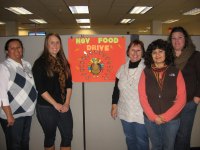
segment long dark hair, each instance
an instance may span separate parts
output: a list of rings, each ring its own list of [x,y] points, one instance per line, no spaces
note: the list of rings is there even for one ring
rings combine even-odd
[[[171,32],[170,33],[169,38],[168,36],[168,41],[172,47],[172,34],[175,32],[180,32],[184,35],[185,41],[185,43],[184,48],[193,47],[195,50],[195,46],[192,41],[190,36],[186,30],[182,27],[180,26],[176,26],[178,27],[173,27]]]
[[[51,36],[55,36],[59,39],[60,43],[60,49],[57,55],[57,58],[61,61],[61,65],[62,64],[64,68],[66,73],[66,77],[69,78],[67,77],[71,77],[70,65],[68,61],[65,56],[63,48],[61,39],[59,35],[60,34],[54,33],[50,33],[46,35],[44,44],[44,48],[42,53],[40,57],[41,57],[45,60],[45,64],[46,66],[47,72],[52,70],[49,70],[50,68],[49,64],[48,59],[50,55],[48,48],[48,41]]]
[[[145,54],[145,62],[144,62],[147,67],[150,68],[151,66],[154,62],[152,56],[152,54],[153,50],[157,49],[161,49],[165,51],[165,64],[167,65],[174,64],[174,58],[172,50],[172,48],[168,43],[168,42],[161,39],[158,39],[156,40],[149,44],[149,45]]]

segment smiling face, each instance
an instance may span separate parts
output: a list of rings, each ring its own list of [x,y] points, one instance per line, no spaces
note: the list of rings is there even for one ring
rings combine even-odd
[[[61,48],[61,44],[59,39],[54,35],[53,35],[48,38],[48,42],[47,46],[50,54],[54,57],[56,57],[58,52],[59,52],[60,48]]]
[[[155,66],[159,68],[159,67],[163,67],[165,64],[165,59],[166,55],[165,57],[165,51],[161,49],[156,49],[152,51],[152,58],[155,65]]]
[[[135,62],[139,61],[142,57],[143,53],[142,55],[143,52],[141,46],[139,44],[135,45],[133,44],[130,48],[128,52],[128,56],[129,56],[131,62]]]
[[[181,32],[176,32],[172,33],[172,39],[171,37],[172,42],[171,40],[172,44],[173,48],[174,48],[175,52],[178,51],[182,51],[183,47],[184,49],[185,43],[185,38],[183,33]]]
[[[19,63],[21,63],[21,60],[23,56],[23,50],[22,46],[19,41],[11,41],[8,46],[7,55],[8,57]]]

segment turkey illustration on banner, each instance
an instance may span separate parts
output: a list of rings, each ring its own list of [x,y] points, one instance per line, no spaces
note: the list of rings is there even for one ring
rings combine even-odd
[[[72,78],[73,82],[113,82],[115,79],[115,75],[120,66],[125,63],[125,44],[126,40],[125,37],[76,37],[72,38],[68,38],[68,57],[70,64],[72,74]]]

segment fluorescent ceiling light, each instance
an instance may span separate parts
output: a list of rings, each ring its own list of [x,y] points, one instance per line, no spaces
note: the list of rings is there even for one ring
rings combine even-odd
[[[148,30],[150,30],[152,28],[149,26],[145,28]]]
[[[151,9],[152,9],[152,7],[144,6],[137,6],[135,7],[128,13],[133,14],[144,14],[145,13]]]
[[[27,10],[22,7],[11,7],[7,8],[4,8],[16,14],[20,15],[24,15],[33,14],[33,13]]]
[[[45,20],[41,19],[31,19],[29,20],[37,24],[46,24],[47,22]]]
[[[140,30],[138,32],[144,33],[149,31],[147,30]]]
[[[131,23],[136,19],[122,19],[120,23],[124,24]]]
[[[85,29],[91,28],[91,26],[80,26],[80,28]]]
[[[69,6],[70,11],[71,9],[72,14],[89,14],[89,11],[88,6]]]
[[[137,32],[144,32],[142,33],[147,32],[148,32],[148,30],[140,30]]]
[[[77,23],[90,23],[90,19],[76,19]]]
[[[0,20],[0,25],[4,25],[5,23],[6,22],[1,22]]]
[[[169,23],[167,24],[172,23],[180,20],[177,19],[170,19],[172,20],[167,20],[161,23]]]
[[[200,8],[195,8],[191,10],[184,13],[182,14],[185,15],[196,15],[200,13]]]

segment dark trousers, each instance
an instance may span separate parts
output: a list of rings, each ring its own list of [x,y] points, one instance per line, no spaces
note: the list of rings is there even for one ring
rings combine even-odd
[[[14,123],[13,126],[11,126],[7,127],[7,120],[3,119],[0,119],[0,122],[4,132],[6,141],[7,150],[29,150],[29,146],[30,132],[32,118],[31,116],[28,116],[24,117],[16,118]]]
[[[197,107],[197,104],[193,102],[195,101],[191,101],[186,104],[181,113],[180,120],[180,126],[177,135],[175,145],[175,150],[190,150],[190,146],[191,134],[193,126],[195,116]]]
[[[54,107],[48,106],[37,105],[36,107],[37,117],[45,135],[44,146],[45,147],[51,147],[54,145],[56,134],[56,129],[58,128],[60,132],[61,136],[61,141],[62,139],[60,146],[63,147],[71,147],[72,133],[73,125],[72,114],[70,108],[67,112],[63,113],[57,111]]]

